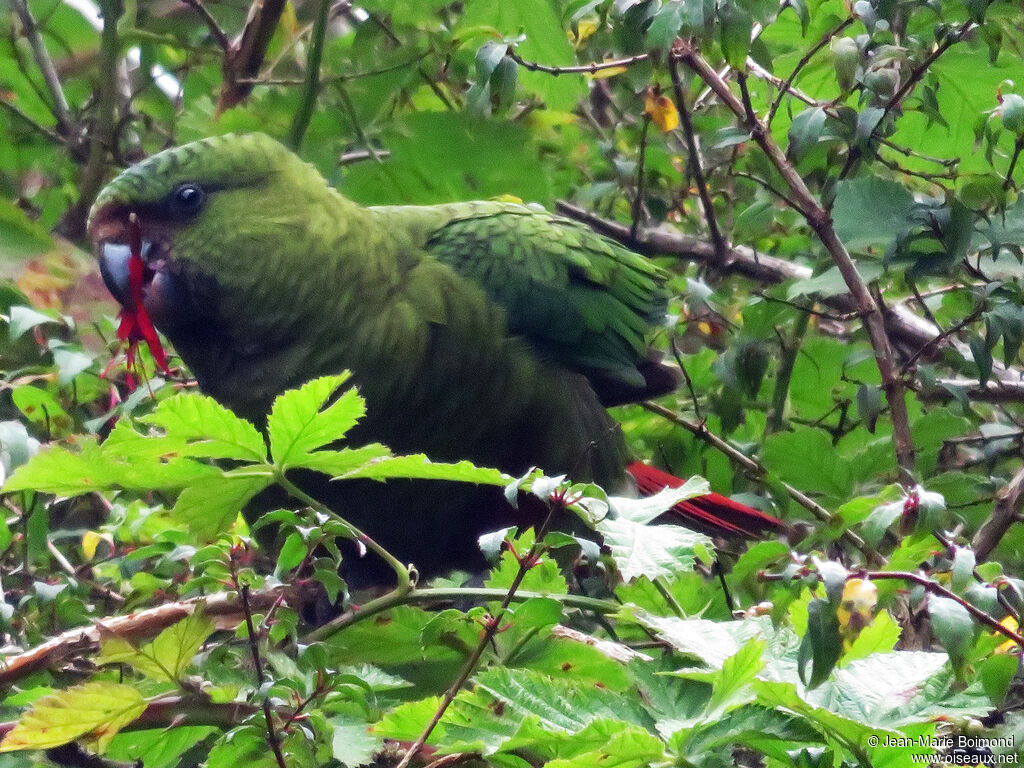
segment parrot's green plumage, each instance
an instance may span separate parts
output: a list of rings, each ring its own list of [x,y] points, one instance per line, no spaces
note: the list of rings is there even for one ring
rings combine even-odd
[[[627,454],[621,431],[604,406],[660,395],[676,387],[676,375],[649,352],[649,335],[667,312],[666,275],[649,261],[573,222],[532,206],[494,202],[364,208],[340,196],[316,171],[276,141],[262,135],[233,135],[207,139],[160,153],[122,173],[101,192],[89,223],[111,291],[124,303],[125,289],[112,260],[124,251],[126,218],[136,213],[147,245],[146,308],[208,393],[245,416],[260,417],[274,396],[315,376],[350,369],[367,402],[367,415],[353,438],[383,442],[397,452],[423,452],[438,460],[468,459],[516,473],[535,465],[620,490],[627,484]],[[430,513],[432,527],[445,527],[444,514]],[[479,534],[489,523],[482,514],[480,524],[462,525]]]

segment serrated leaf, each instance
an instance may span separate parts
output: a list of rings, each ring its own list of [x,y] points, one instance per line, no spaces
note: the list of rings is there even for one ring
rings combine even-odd
[[[309,382],[297,389],[289,390],[275,399],[268,421],[268,430],[272,458],[278,466],[287,467],[307,454],[342,437],[365,414],[365,402],[354,389],[348,389],[325,409],[325,404],[350,377],[349,372],[337,375],[320,377]]]
[[[698,476],[693,476],[678,488],[667,487],[655,494],[640,498],[632,498],[617,496],[608,498],[609,505],[617,517],[623,519],[642,524],[649,523],[681,501],[698,496],[709,494],[711,490],[708,481]]]
[[[160,403],[155,411],[142,420],[163,428],[168,437],[183,439],[187,444],[182,450],[183,455],[201,457],[234,459],[251,462],[262,462],[266,460],[266,448],[263,437],[253,424],[238,417],[232,412],[209,397],[195,394],[179,394]]]
[[[653,631],[680,653],[697,658],[711,668],[719,669],[748,642],[755,638],[769,640],[773,634],[771,620],[768,616],[736,621],[719,622],[696,618],[682,619],[674,617],[661,617],[639,612],[636,618],[639,623]]]
[[[202,542],[211,541],[220,534],[227,531],[237,515],[249,500],[274,482],[270,474],[252,474],[236,476],[219,473],[194,483],[185,488],[179,496],[171,512],[173,518],[185,523],[193,534]]]
[[[369,461],[361,467],[334,477],[335,480],[360,479],[386,480],[391,478],[447,480],[488,485],[505,486],[510,478],[498,470],[478,467],[468,461],[454,463],[432,462],[423,454],[405,456],[383,457]]]
[[[712,547],[711,540],[705,535],[677,526],[647,526],[628,519],[608,518],[597,524],[596,529],[602,536],[625,581],[630,582],[643,575],[651,579],[669,578],[692,570],[700,547]]]
[[[292,461],[290,467],[310,469],[335,477],[340,477],[357,470],[365,467],[376,460],[391,457],[391,452],[387,447],[380,444],[374,443],[356,449],[344,448],[337,450],[327,450],[315,451],[304,455]]]
[[[101,665],[117,663],[128,664],[139,672],[154,680],[173,683],[179,682],[207,637],[217,629],[212,620],[197,608],[190,615],[161,631],[153,641],[137,648],[123,638],[102,633],[101,652],[95,663]]]
[[[157,457],[132,458],[112,455],[97,444],[95,436],[75,436],[73,445],[78,449],[74,451],[54,444],[38,453],[28,462],[17,469],[4,485],[4,491],[33,490],[64,496],[74,496],[98,491],[119,489],[144,491],[176,488],[219,473],[218,469],[186,459],[161,460]]]
[[[119,730],[139,717],[147,704],[136,687],[111,682],[93,681],[46,696],[36,701],[31,708],[20,717],[17,723],[0,744],[0,753],[26,749],[39,750],[60,746],[85,735],[96,740],[98,751],[102,752],[108,743]]]

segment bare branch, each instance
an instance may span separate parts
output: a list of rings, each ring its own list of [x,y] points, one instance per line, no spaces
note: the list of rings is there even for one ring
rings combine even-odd
[[[675,102],[680,116],[680,121],[687,147],[688,165],[692,172],[697,188],[709,234],[719,260],[724,259],[729,247],[718,225],[713,202],[709,193],[690,113],[681,81],[679,77],[677,62],[673,59],[669,64]]]
[[[101,633],[111,633],[130,641],[135,641],[149,638],[186,617],[199,607],[222,629],[233,628],[244,619],[238,599],[225,593],[209,598],[199,598],[169,603],[123,616],[108,617],[95,622],[93,626],[71,629],[29,650],[5,657],[0,668],[0,687],[6,687],[34,672],[56,666],[68,659],[95,652],[99,646]],[[287,592],[283,586],[251,594],[251,605],[257,610],[268,608]]]
[[[180,0],[194,9],[201,17],[220,48],[226,54],[231,50],[231,44],[229,38],[217,21],[203,3],[202,0]]]
[[[850,255],[836,234],[830,215],[817,201],[773,137],[737,98],[709,64],[690,46],[678,41],[671,55],[684,63],[711,87],[722,102],[738,117],[779,172],[805,216],[807,221],[833,259],[863,317],[863,321],[871,343],[888,402],[897,462],[906,483],[913,483],[914,451],[905,399],[905,386],[899,377],[881,309],[876,303]]]
[[[63,215],[57,227],[58,232],[75,241],[84,235],[87,215],[104,182],[107,159],[113,148],[118,81],[119,46],[117,24],[123,10],[120,0],[100,0],[99,4],[103,19],[103,26],[101,35],[96,102],[96,115],[89,137],[89,150],[78,183],[79,198]]]
[[[628,67],[636,63],[646,60],[650,57],[646,53],[615,60],[610,60],[579,65],[565,66],[552,66],[526,60],[520,57],[513,48],[509,48],[507,54],[514,61],[525,69],[557,76],[564,74],[579,74],[586,73],[593,74],[599,71],[623,67]]]
[[[1018,520],[1024,503],[1024,466],[1014,476],[997,494],[995,506],[991,515],[977,532],[972,543],[977,561],[985,561],[1013,523]]]
[[[244,101],[252,91],[253,85],[245,80],[256,78],[282,14],[287,4],[285,0],[253,0],[242,34],[238,41],[230,47],[225,56],[223,68],[225,81],[220,94],[217,109],[221,112]]]
[[[43,40],[38,26],[27,5],[27,0],[11,0],[12,5],[19,18],[25,35],[30,43],[35,61],[41,72],[52,102],[51,109],[56,120],[58,134],[67,139],[72,138],[75,132],[74,121],[56,69]]]

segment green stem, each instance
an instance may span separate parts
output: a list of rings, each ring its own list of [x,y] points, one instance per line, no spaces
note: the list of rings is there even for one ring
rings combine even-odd
[[[655,577],[652,581],[653,585],[665,600],[672,612],[679,618],[685,618],[685,612],[665,583],[663,579]]]
[[[795,363],[805,334],[809,325],[810,313],[802,312],[798,314],[792,335],[787,343],[783,343],[782,356],[779,367],[766,426],[766,434],[774,433],[781,430],[785,422],[785,409]]]
[[[274,467],[274,476],[277,484],[294,497],[319,512],[344,525],[350,532],[353,540],[361,543],[384,560],[394,570],[397,580],[397,586],[395,590],[384,597],[405,594],[413,588],[409,567],[405,565],[386,549],[361,530],[340,516],[324,504],[302,490],[286,477],[284,470],[278,467]]]
[[[303,638],[304,643],[320,641],[354,624],[401,605],[440,601],[476,599],[484,601],[504,599],[508,590],[492,588],[429,588],[408,590],[403,593],[394,590],[336,618],[316,629]],[[565,606],[586,610],[600,614],[615,614],[622,607],[613,601],[568,594],[549,594],[531,591],[516,591],[513,601],[524,601],[535,598],[546,598],[554,600]]]
[[[319,89],[319,78],[328,18],[328,12],[331,4],[330,0],[321,0],[314,23],[311,35],[310,49],[306,65],[306,76],[301,100],[293,120],[289,136],[289,144],[296,152],[300,149],[304,135],[310,122]]]

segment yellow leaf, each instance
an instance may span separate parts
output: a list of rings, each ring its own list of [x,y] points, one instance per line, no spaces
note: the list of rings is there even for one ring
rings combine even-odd
[[[600,69],[588,76],[592,79],[606,79],[627,71],[627,67],[623,66],[614,66],[616,67],[611,67]]]
[[[875,584],[866,579],[853,578],[846,581],[837,611],[837,615],[840,627],[840,633],[848,644],[852,642],[858,635],[863,628],[871,624],[878,597],[878,591]]]
[[[576,27],[575,34],[572,29],[567,30],[566,34],[570,43],[577,47],[579,47],[597,31],[598,27],[597,19],[587,18],[579,21]]]
[[[98,545],[104,538],[102,534],[89,530],[83,535],[81,545],[86,560],[92,560],[95,556]]]
[[[136,687],[110,682],[93,681],[38,699],[0,743],[0,753],[28,749],[36,750],[53,748],[85,736],[95,739],[97,751],[102,752],[116,733],[141,715],[146,706],[146,702]]]
[[[667,96],[649,91],[645,97],[644,105],[645,113],[662,132],[668,132],[678,127],[679,123],[679,115],[674,103]]]
[[[1012,640],[1008,640],[995,648],[995,653],[1005,654],[1014,653],[1018,650],[1018,644]],[[1012,615],[1006,617],[999,622],[1002,626],[1014,632],[1019,631],[1019,626],[1017,621]]]
[[[522,204],[523,200],[517,196],[505,193],[495,196],[489,199],[497,202],[508,203],[513,203]]]

